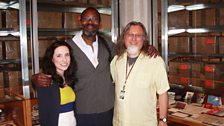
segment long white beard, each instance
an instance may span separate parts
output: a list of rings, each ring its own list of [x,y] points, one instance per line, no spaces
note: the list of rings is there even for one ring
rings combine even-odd
[[[127,46],[127,51],[129,55],[134,55],[132,56],[138,55],[139,50],[137,46],[129,46],[128,48]]]

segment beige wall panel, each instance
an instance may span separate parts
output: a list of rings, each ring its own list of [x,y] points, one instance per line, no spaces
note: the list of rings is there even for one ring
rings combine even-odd
[[[168,20],[169,18],[168,22],[168,26],[170,27],[175,27],[173,26],[178,27],[183,26],[181,27],[188,26],[189,24],[189,12],[187,11],[180,11],[173,13],[169,13],[168,18],[169,16]]]
[[[6,10],[6,28],[19,28],[19,11],[17,10]]]
[[[45,12],[39,11],[38,14],[38,19],[39,17],[38,24],[39,28],[62,28],[62,13],[54,12]]]
[[[192,39],[193,47],[192,49],[194,53],[198,53],[209,54],[215,54],[216,52],[216,41],[215,37],[195,37],[193,38]],[[210,39],[214,40],[214,42],[211,42],[207,40]]]
[[[189,38],[187,37],[171,37],[168,39],[169,43],[168,41],[169,45],[169,52],[174,53],[189,53],[190,51]]]
[[[148,32],[149,31],[150,33],[148,34],[151,34],[150,30],[148,29],[151,29],[151,12],[151,8],[148,7],[151,6],[151,0],[121,0],[120,3],[120,20],[121,30],[131,21],[138,21],[142,22],[145,26]]]
[[[20,59],[20,42],[18,41],[7,41],[6,44],[6,59]]]

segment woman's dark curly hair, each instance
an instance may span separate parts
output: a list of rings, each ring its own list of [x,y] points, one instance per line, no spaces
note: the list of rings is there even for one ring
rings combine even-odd
[[[45,54],[43,60],[43,73],[47,74],[52,75],[52,81],[58,83],[60,87],[64,87],[64,82],[62,77],[57,74],[55,64],[52,62],[53,56],[55,49],[61,46],[66,46],[69,50],[70,56],[70,60],[71,58],[70,64],[68,68],[64,73],[64,75],[65,83],[69,85],[73,88],[74,86],[75,81],[77,81],[76,74],[75,76],[77,69],[77,65],[73,55],[73,51],[70,45],[69,45],[64,41],[56,41],[53,43],[46,49]]]

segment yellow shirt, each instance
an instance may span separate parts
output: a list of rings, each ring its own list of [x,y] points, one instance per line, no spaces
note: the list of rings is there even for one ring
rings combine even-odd
[[[65,86],[64,88],[60,88],[60,96],[61,100],[60,104],[62,105],[72,102],[74,102],[76,98],[74,91],[70,86]]]
[[[161,57],[157,56],[156,58],[150,58],[144,54],[140,54],[127,80],[126,87],[125,86],[124,100],[120,99],[120,93],[123,87],[125,81],[126,75],[126,71],[127,53],[126,53],[117,60],[117,56],[112,60],[111,65],[111,71],[112,77],[115,83],[115,104],[114,109],[113,126],[157,126],[157,122],[156,107],[157,100],[156,93],[160,94],[164,93],[169,89],[169,85],[166,72],[165,65]]]

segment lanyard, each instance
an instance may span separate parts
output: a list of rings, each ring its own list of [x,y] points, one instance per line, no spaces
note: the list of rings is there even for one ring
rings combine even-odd
[[[127,57],[126,68],[126,74],[125,81],[123,87],[123,91],[125,91],[125,89],[126,83],[131,72],[138,58],[139,57],[137,57],[133,64],[132,66],[131,64],[131,67],[129,71],[128,70],[128,59]]]

